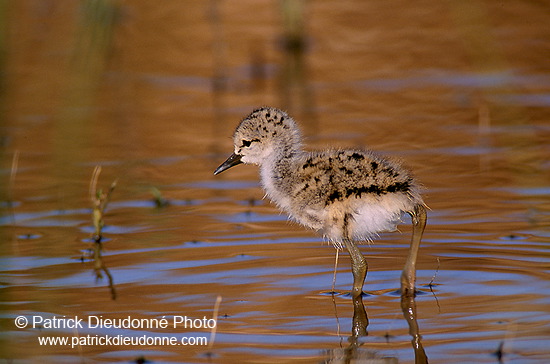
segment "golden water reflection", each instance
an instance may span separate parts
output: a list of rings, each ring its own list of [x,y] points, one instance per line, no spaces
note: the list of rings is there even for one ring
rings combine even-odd
[[[100,0],[63,3],[52,1],[19,1],[0,6],[0,16],[7,26],[1,29],[2,119],[0,140],[2,148],[1,285],[2,328],[0,358],[16,362],[99,361],[212,362],[316,362],[353,354],[411,363],[428,356],[431,362],[536,363],[550,361],[547,349],[550,295],[548,154],[550,75],[547,68],[550,11],[544,2],[396,3],[354,1],[303,2],[296,19],[280,8],[293,2],[164,2]],[[325,295],[333,276],[333,249],[312,233],[292,224],[263,198],[255,167],[242,167],[238,173],[214,179],[210,172],[231,149],[230,135],[241,117],[261,104],[286,108],[300,122],[310,148],[367,146],[404,160],[426,187],[426,202],[431,209],[418,263],[418,285],[423,292],[433,277],[433,294],[419,294],[414,301],[401,301],[395,293],[407,252],[410,220],[400,227],[402,234],[389,234],[361,247],[371,266],[362,303],[340,296]],[[210,317],[218,294],[222,296],[216,338],[212,347],[122,346],[38,346],[37,337],[76,336],[73,330],[17,329],[13,323],[16,316],[87,316],[156,318],[176,316]],[[105,213],[101,257],[116,284],[116,300],[112,300],[108,278],[96,282],[92,262],[80,259],[94,233],[88,190],[90,176],[95,165],[102,165],[102,181],[118,180],[117,189]],[[209,330],[116,330],[121,335],[211,336]],[[345,262],[337,273],[337,292],[349,292],[352,277]],[[298,28],[299,47],[285,47],[286,23]],[[78,336],[116,334],[111,330],[82,329]],[[169,203],[157,206],[159,195]]]

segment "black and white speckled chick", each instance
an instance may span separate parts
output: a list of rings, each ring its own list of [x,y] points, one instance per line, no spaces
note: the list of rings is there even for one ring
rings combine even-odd
[[[410,213],[414,220],[416,206],[423,206],[418,184],[409,171],[396,162],[381,156],[370,150],[330,150],[309,152],[303,150],[300,131],[295,121],[286,113],[278,109],[266,107],[255,110],[241,121],[233,135],[234,153],[213,172],[217,174],[239,163],[255,164],[260,167],[261,183],[268,197],[298,223],[317,231],[340,247],[347,242],[369,240],[382,231],[394,231],[404,211]]]
[[[307,152],[302,149],[301,136],[295,121],[283,111],[272,108],[261,108],[253,112],[242,121],[234,133],[234,156],[240,156],[240,162],[259,165],[262,185],[268,197],[296,221],[319,232],[335,243],[342,243],[345,238],[356,241],[372,239],[378,232],[395,230],[402,213],[412,210],[413,206],[422,203],[417,183],[409,172],[397,163],[368,150],[334,150]],[[216,174],[234,165],[230,163],[221,166],[216,170]]]

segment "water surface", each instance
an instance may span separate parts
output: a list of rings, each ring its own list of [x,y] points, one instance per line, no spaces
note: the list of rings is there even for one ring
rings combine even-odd
[[[11,363],[135,362],[141,359],[161,363],[240,362],[341,362],[352,350],[357,357],[389,363],[415,363],[410,324],[404,316],[397,289],[408,246],[411,222],[405,218],[398,233],[388,233],[361,248],[370,263],[363,301],[368,318],[367,336],[352,335],[353,301],[348,295],[352,280],[347,254],[341,255],[336,275],[335,295],[331,295],[335,250],[318,236],[290,222],[262,195],[255,166],[240,166],[214,178],[212,172],[232,150],[230,135],[240,119],[257,106],[271,105],[287,109],[301,124],[309,148],[366,146],[403,160],[425,186],[425,201],[431,209],[418,263],[418,294],[412,306],[424,350],[431,363],[544,363],[550,361],[550,227],[549,142],[550,138],[549,8],[543,3],[480,1],[467,5],[445,3],[308,2],[303,9],[302,43],[284,42],[292,32],[281,11],[282,1],[206,2],[88,1],[62,5],[52,1],[10,3],[3,11],[7,20],[2,135],[2,203],[1,298],[1,359]],[[34,328],[17,329],[15,318],[97,316],[109,319],[213,318],[216,298],[220,297],[214,342],[210,328]],[[101,257],[114,282],[111,288],[105,270],[97,280],[90,249],[94,248],[89,184],[95,165],[103,166],[98,185],[104,192],[117,177],[118,182],[106,211]],[[76,347],[38,344],[38,337],[80,337],[99,336],[206,338],[211,345],[81,345]],[[155,204],[153,187],[168,203],[160,207]]]

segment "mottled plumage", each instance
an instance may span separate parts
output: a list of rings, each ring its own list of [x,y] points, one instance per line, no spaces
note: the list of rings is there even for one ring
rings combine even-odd
[[[330,150],[309,152],[303,150],[299,128],[293,119],[283,111],[273,108],[262,108],[254,111],[240,122],[233,136],[234,152],[215,172],[215,175],[239,163],[259,164],[261,183],[268,197],[294,220],[317,231],[339,246],[345,245],[360,263],[364,264],[366,273],[366,263],[353,242],[372,239],[378,232],[394,230],[404,212],[410,213],[415,218],[415,209],[423,205],[418,185],[411,173],[395,161],[383,157],[370,150]]]

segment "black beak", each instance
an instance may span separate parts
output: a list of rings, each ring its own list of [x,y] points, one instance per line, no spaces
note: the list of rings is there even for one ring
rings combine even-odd
[[[216,175],[230,168],[239,164],[243,163],[241,160],[242,156],[234,153],[224,162],[214,171],[214,175]]]

